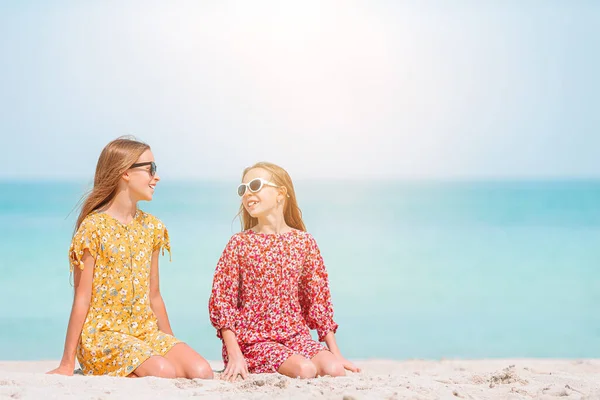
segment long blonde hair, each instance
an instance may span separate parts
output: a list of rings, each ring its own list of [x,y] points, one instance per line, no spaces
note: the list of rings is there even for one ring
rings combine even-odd
[[[242,179],[251,170],[257,168],[263,169],[271,173],[271,181],[277,185],[286,188],[287,194],[284,205],[284,219],[286,224],[292,228],[306,232],[306,228],[302,219],[302,212],[298,206],[294,187],[290,176],[284,169],[272,163],[266,162],[259,162],[249,167],[245,168],[242,175]],[[239,213],[242,229],[247,230],[253,227],[258,223],[258,219],[251,216],[244,207],[241,203]]]
[[[145,151],[150,149],[149,145],[130,137],[121,137],[112,141],[104,147],[99,157],[96,168],[93,188],[90,192],[83,196],[80,202],[81,209],[75,225],[74,233],[76,232],[84,219],[91,213],[105,206],[112,200],[116,193],[119,182],[122,176],[139,158]]]

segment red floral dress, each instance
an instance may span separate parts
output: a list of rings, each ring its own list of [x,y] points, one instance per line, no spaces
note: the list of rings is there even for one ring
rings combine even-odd
[[[338,326],[333,320],[333,311],[327,273],[315,239],[308,233],[296,230],[282,234],[263,234],[249,230],[233,235],[223,253],[216,268],[209,305],[210,321],[217,330],[217,336],[222,339],[220,329],[227,328],[234,332],[250,371],[254,373],[275,372],[285,360],[295,353],[310,359],[327,348],[310,337],[310,329],[316,329],[321,342],[329,331],[335,332]],[[228,360],[225,346],[223,343],[223,359],[226,365]]]

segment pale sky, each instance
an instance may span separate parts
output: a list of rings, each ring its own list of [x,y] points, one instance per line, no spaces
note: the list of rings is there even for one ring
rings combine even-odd
[[[280,1],[12,1],[0,2],[0,137],[4,146],[0,158],[0,179],[91,179],[99,153],[108,140],[130,133],[152,145],[162,178],[238,179],[243,167],[261,160],[273,161],[288,169],[294,178],[509,178],[600,177],[600,1],[509,1],[443,1]]]

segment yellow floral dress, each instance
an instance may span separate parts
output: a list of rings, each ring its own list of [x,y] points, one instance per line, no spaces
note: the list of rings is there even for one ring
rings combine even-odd
[[[88,250],[95,260],[90,308],[86,317],[77,350],[77,357],[84,374],[94,375],[127,376],[152,355],[165,355],[179,340],[170,335],[159,331],[156,317],[150,306],[149,296],[151,259],[153,251],[162,249],[163,255],[165,249],[170,252],[170,246],[167,228],[155,217],[139,209],[130,224],[124,224],[104,212],[94,212],[84,219],[72,240],[69,255],[71,268],[85,268],[82,261],[84,250]]]

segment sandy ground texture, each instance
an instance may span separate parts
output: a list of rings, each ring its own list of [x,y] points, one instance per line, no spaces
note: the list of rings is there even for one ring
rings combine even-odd
[[[337,378],[324,377],[308,380],[291,379],[277,374],[251,375],[247,380],[230,383],[216,379],[211,381],[201,380],[146,378],[129,379],[123,378],[75,376],[69,377],[43,374],[59,364],[54,361],[21,362],[17,361],[0,361],[0,399],[167,399],[192,398],[215,399],[338,399],[342,400],[361,399],[542,399],[600,399],[600,360],[568,360],[518,359],[514,360],[453,360],[431,361],[420,360],[398,361],[379,360],[355,361],[363,372]],[[218,371],[223,367],[221,362],[210,362],[219,377]]]

